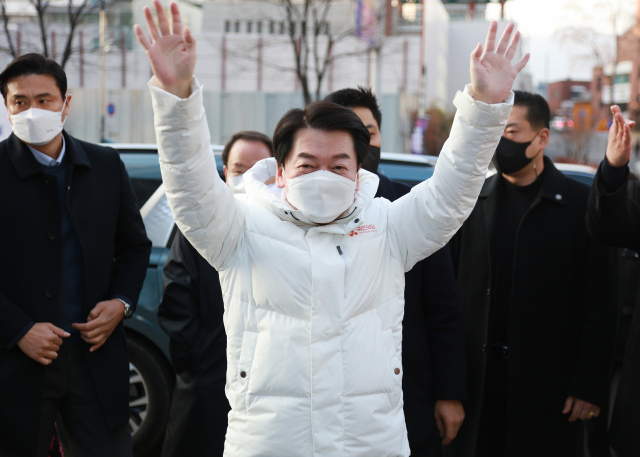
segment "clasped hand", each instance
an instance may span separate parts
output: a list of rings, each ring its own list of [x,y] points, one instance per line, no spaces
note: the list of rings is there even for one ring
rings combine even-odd
[[[82,339],[91,345],[90,352],[95,351],[103,345],[119,323],[124,317],[124,304],[118,300],[110,300],[97,303],[88,315],[87,322],[83,324],[75,323],[71,325],[79,331]],[[58,357],[58,352],[63,342],[62,338],[70,337],[69,333],[50,323],[37,323],[17,343],[21,350],[32,359],[44,365],[48,365]]]

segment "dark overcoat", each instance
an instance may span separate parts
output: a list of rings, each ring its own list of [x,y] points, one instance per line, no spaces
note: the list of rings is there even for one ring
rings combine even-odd
[[[162,452],[162,456],[206,455],[222,457],[227,426],[227,415],[230,409],[225,393],[226,369],[226,335],[223,323],[224,303],[218,273],[196,250],[182,234],[178,231],[163,270],[163,298],[158,310],[158,322],[170,338],[170,348],[172,365],[180,377],[174,391],[170,416]]]
[[[13,134],[0,144],[0,349],[0,455],[35,455],[39,423],[44,366],[25,355],[17,345],[7,348],[15,337],[31,322],[51,322],[58,304],[61,257],[61,217],[55,178],[47,177],[27,146]],[[151,248],[128,175],[117,151],[78,140],[63,132],[66,149],[71,166],[68,183],[67,208],[82,250],[84,273],[82,313],[84,321],[95,304],[116,295],[124,295],[136,304],[145,277]],[[104,416],[111,431],[128,425],[129,370],[125,332],[121,322],[101,348],[91,354],[87,343],[82,342]]]
[[[607,193],[601,182],[601,168],[596,175],[591,191],[587,219],[587,226],[590,234],[600,241],[611,246],[624,247],[640,253],[640,182],[626,182],[614,193]],[[637,303],[624,356],[623,364],[609,430],[611,445],[620,457],[636,457],[640,451],[640,312]]]
[[[465,346],[461,312],[456,287],[455,276],[449,246],[445,247],[415,265],[405,276],[405,307],[403,323],[403,342],[402,349],[404,374],[403,381],[404,412],[412,457],[435,457],[441,455],[441,442],[435,421],[434,408],[436,400],[463,400],[467,399]],[[379,175],[380,183],[376,197],[383,197],[393,201],[410,192],[410,187]]]
[[[588,186],[566,177],[545,157],[545,175],[539,194],[524,217],[516,235],[513,271],[513,300],[510,311],[508,410],[507,414],[506,447],[508,457],[568,457],[580,455],[581,421],[570,423],[562,412],[567,397],[571,396],[602,406],[606,396],[613,356],[616,311],[607,276],[608,250],[589,238],[584,221],[589,191]],[[502,176],[495,175],[486,181],[473,212],[451,242],[463,315],[467,347],[469,376],[469,400],[466,406],[466,419],[450,449],[454,455],[473,457],[483,397],[488,323],[494,267],[492,260],[498,258],[496,234],[502,201],[499,186],[505,185]]]

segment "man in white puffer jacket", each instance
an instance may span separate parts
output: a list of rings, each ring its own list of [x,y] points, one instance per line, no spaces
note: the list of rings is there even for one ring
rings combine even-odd
[[[234,195],[218,177],[202,102],[202,88],[194,78],[195,40],[187,29],[183,30],[177,6],[171,3],[172,32],[160,2],[154,0],[160,31],[156,28],[149,8],[144,9],[152,44],[137,25],[136,35],[146,50],[155,75],[150,84],[163,180],[175,222],[196,249],[219,271],[225,304],[224,322],[228,341],[227,396],[231,406],[224,454],[231,457],[258,456],[410,456],[403,413],[401,346],[404,275],[414,264],[442,247],[455,233],[472,210],[513,103],[510,87],[529,55],[513,67],[510,62],[517,46],[518,33],[509,45],[514,26],[510,24],[494,52],[497,24],[491,24],[484,53],[480,43],[471,56],[471,85],[453,101],[458,109],[449,140],[445,143],[432,179],[415,187],[410,194],[392,203],[384,199],[374,199],[379,178],[359,168],[368,151],[369,133],[352,111],[328,102],[315,102],[303,110],[292,110],[283,117],[274,133],[275,159],[264,159],[245,174],[246,195]]]

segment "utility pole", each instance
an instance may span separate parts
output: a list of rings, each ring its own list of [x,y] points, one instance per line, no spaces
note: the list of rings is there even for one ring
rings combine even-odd
[[[427,70],[425,60],[425,30],[426,24],[425,17],[427,13],[427,4],[428,0],[422,0],[421,28],[420,37],[420,70],[418,92],[418,115],[411,136],[411,153],[416,154],[424,154],[424,136],[428,126],[429,117],[426,114],[426,78]]]
[[[106,52],[106,17],[105,0],[101,0],[101,7],[99,15],[99,33],[100,55],[100,93],[99,102],[100,124],[100,142],[104,142],[105,138],[106,118],[105,114],[106,94],[106,78],[105,74]]]

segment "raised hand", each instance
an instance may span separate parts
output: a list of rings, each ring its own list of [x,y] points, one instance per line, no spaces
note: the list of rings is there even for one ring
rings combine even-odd
[[[153,0],[154,6],[157,14],[160,33],[154,22],[150,8],[145,6],[143,9],[149,33],[151,37],[151,43],[147,38],[139,25],[135,24],[135,32],[138,40],[145,50],[155,76],[157,86],[181,98],[188,98],[190,94],[190,87],[196,60],[196,42],[188,27],[183,28],[178,6],[174,1],[170,5],[173,31],[171,31],[167,17],[159,0]]]
[[[520,33],[516,32],[510,44],[510,40],[515,27],[513,23],[508,23],[496,50],[495,46],[498,24],[494,21],[490,25],[484,49],[480,43],[471,54],[471,77],[474,99],[490,104],[501,103],[507,97],[517,75],[526,65],[530,56],[528,52],[517,64],[512,65],[511,61],[515,55],[520,37]]]
[[[629,162],[631,154],[631,130],[635,125],[635,121],[625,121],[619,106],[615,105],[611,107],[613,119],[612,125],[609,131],[608,144],[606,153],[606,157],[609,163],[615,167],[621,167],[625,165]]]

